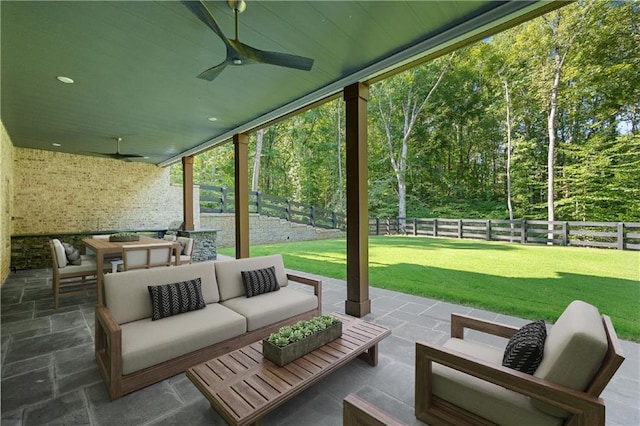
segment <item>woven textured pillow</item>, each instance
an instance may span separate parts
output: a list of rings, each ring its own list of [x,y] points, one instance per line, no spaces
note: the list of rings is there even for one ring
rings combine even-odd
[[[77,249],[70,244],[68,243],[63,242],[61,243],[65,250],[65,253],[67,258],[68,264],[75,265],[81,265],[82,260],[80,255]]]
[[[510,368],[529,374],[533,374],[536,370],[542,360],[545,340],[547,335],[544,321],[540,320],[535,322],[527,324],[520,328],[510,339],[506,347],[502,363],[503,366]]]
[[[246,291],[246,296],[247,298],[262,294],[279,290],[280,288],[275,272],[275,266],[270,266],[272,267],[257,270],[247,271],[241,271],[243,281]]]
[[[201,289],[201,278],[177,283],[155,286],[148,286],[152,304],[152,321],[178,314],[205,308],[205,305]]]

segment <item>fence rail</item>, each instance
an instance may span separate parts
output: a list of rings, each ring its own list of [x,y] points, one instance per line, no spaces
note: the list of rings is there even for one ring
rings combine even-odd
[[[424,218],[371,218],[369,222],[369,235],[406,235],[443,237],[486,240],[491,241],[505,241],[515,243],[530,243],[609,248],[624,250],[640,250],[640,223],[634,222],[587,222],[565,221],[517,220]]]
[[[291,222],[300,223],[328,229],[346,229],[346,215],[310,205],[297,202],[285,198],[254,191],[249,191],[249,213],[256,213],[285,219]],[[233,190],[228,188],[200,185],[200,212],[205,213],[235,213],[235,195]]]
[[[640,250],[640,222],[592,222],[525,220],[418,218],[369,218],[369,235],[407,235],[444,237],[520,243],[529,243],[608,248],[624,250]],[[282,218],[295,223],[301,223],[324,228],[346,230],[346,215],[310,205],[292,201],[288,199],[259,192],[251,191],[249,195],[249,212]],[[235,213],[235,195],[233,190],[228,188],[200,185],[200,212],[205,213]]]

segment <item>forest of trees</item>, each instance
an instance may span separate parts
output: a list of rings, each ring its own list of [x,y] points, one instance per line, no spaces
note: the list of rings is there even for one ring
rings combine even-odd
[[[591,0],[571,4],[549,14],[370,86],[368,114],[369,194],[370,216],[496,218],[607,221],[640,221],[640,2]],[[339,211],[345,211],[344,103],[340,98],[251,135],[250,144],[252,189]],[[233,187],[233,145],[227,144],[196,156],[194,167],[195,183]],[[180,164],[171,170],[173,182],[181,182]]]

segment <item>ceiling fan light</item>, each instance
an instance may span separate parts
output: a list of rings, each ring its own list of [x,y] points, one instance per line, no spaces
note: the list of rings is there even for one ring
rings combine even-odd
[[[242,60],[240,59],[233,59],[233,64],[236,65],[242,65]]]
[[[67,84],[73,84],[74,82],[74,80],[68,77],[64,76],[59,76],[55,77],[61,82]]]
[[[236,10],[240,13],[244,12],[246,8],[246,2],[243,0],[227,0],[227,3],[230,8],[235,11]]]

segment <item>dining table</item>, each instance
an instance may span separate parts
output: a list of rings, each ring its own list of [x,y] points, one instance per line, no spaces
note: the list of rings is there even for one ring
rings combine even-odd
[[[98,305],[104,305],[104,289],[103,285],[104,275],[104,263],[105,255],[112,254],[122,254],[123,248],[128,245],[135,245],[172,244],[174,253],[179,253],[181,248],[179,243],[161,239],[143,236],[140,236],[138,240],[132,241],[111,241],[107,238],[86,238],[82,240],[83,246],[95,252],[97,271],[96,283],[97,287],[97,301]]]

